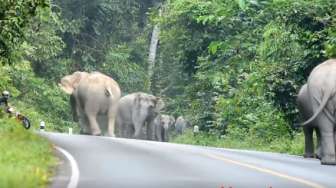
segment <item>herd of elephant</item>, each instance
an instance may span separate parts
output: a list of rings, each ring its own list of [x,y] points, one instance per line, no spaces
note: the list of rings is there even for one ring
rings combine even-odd
[[[182,117],[178,117],[176,122],[172,116],[160,114],[160,110],[164,107],[164,102],[158,97],[146,93],[140,92],[134,93],[121,97],[121,92],[118,83],[111,78],[99,72],[76,72],[62,78],[59,85],[61,89],[70,95],[70,101],[74,120],[79,122],[82,134],[115,136],[129,138],[144,139],[162,141],[168,141],[168,131],[176,129],[180,134],[187,126],[188,122]],[[310,158],[319,158],[322,164],[331,165],[336,165],[335,146],[336,137],[335,132],[336,118],[336,59],[330,59],[320,64],[314,68],[308,78],[307,83],[302,86],[297,97],[297,103],[300,114],[305,121],[302,124],[305,136],[305,152],[304,156]],[[316,153],[314,150],[314,145],[313,132],[316,131],[317,142]]]
[[[175,132],[175,134],[182,134],[189,124],[187,120],[180,115],[176,120],[173,116],[161,114],[164,104],[162,99],[153,95],[141,92],[133,93],[121,97],[121,91],[117,82],[110,77],[99,72],[81,72],[77,71],[62,78],[59,84],[60,88],[65,92],[70,95],[70,102],[72,110],[73,119],[79,123],[81,134],[113,136],[127,138],[144,139],[162,141],[168,142],[170,132]]]

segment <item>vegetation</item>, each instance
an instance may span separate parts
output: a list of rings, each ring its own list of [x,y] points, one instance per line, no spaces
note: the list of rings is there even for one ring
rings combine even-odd
[[[225,142],[237,141],[239,144],[228,144],[235,147],[242,143],[247,147],[268,150],[270,143],[279,143],[283,140],[290,140],[282,143],[294,143],[283,152],[301,153],[297,146],[302,145],[301,131],[294,125],[300,121],[295,106],[295,97],[299,88],[304,82],[313,67],[324,60],[335,56],[335,22],[336,14],[332,11],[336,5],[331,1],[318,1],[302,0],[298,1],[284,0],[264,1],[244,0],[234,1],[218,0],[214,1],[196,0],[173,0],[166,4],[163,18],[158,20],[164,29],[160,48],[164,49],[162,53],[162,58],[166,67],[176,67],[171,71],[185,74],[175,74],[173,78],[166,80],[174,85],[187,87],[173,87],[165,93],[170,97],[178,97],[178,103],[173,103],[175,111],[186,114],[209,136],[194,138],[200,142],[225,135]],[[218,145],[217,141],[206,141],[207,145]],[[274,147],[273,151],[281,151],[281,148]],[[178,138],[179,143],[186,141]]]
[[[0,6],[0,90],[9,90],[12,94],[11,104],[32,120],[34,128],[42,120],[46,121],[47,129],[61,131],[77,126],[72,120],[67,96],[58,88],[57,83],[63,76],[78,70],[87,71],[97,70],[109,75],[118,81],[124,94],[136,91],[145,91],[163,97],[167,104],[165,112],[176,116],[182,114],[202,131],[201,136],[194,137],[189,134],[176,138],[176,142],[277,151],[301,154],[303,145],[301,130],[294,125],[300,121],[295,106],[295,96],[299,88],[305,81],[312,68],[321,62],[336,55],[336,4],[330,0],[233,0],[58,0],[51,1],[41,0],[3,0]],[[160,26],[160,39],[157,51],[153,77],[148,77],[148,54],[151,34],[154,25]]]
[[[255,150],[271,152],[284,153],[295,155],[302,155],[304,151],[304,137],[302,132],[295,134],[294,138],[288,139],[287,137],[275,139],[272,142],[265,144],[264,140],[257,136],[247,137],[247,136],[242,139],[234,136],[236,135],[228,133],[227,135],[219,137],[213,134],[205,133],[207,132],[202,132],[198,135],[194,135],[190,129],[185,134],[173,138],[173,142],[183,144],[189,144],[205,146],[238,149]]]
[[[0,187],[22,187],[24,181],[24,187],[30,188],[45,187],[49,181],[49,178],[52,173],[50,167],[54,166],[57,160],[52,155],[53,152],[49,143],[44,139],[31,132],[24,130],[21,125],[14,120],[8,120],[0,119],[0,148],[1,152],[0,159],[0,171],[3,173],[0,177]]]

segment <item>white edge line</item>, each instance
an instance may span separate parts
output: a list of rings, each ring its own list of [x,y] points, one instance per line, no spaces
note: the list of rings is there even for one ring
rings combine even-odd
[[[55,146],[56,149],[58,150],[69,160],[71,168],[71,175],[70,180],[67,186],[67,188],[76,188],[78,184],[79,178],[79,169],[76,161],[72,155],[70,153],[63,149],[59,147]]]

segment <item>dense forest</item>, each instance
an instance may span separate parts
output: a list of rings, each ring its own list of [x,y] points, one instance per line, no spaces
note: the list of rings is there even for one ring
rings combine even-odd
[[[234,147],[246,147],[259,148],[267,145],[266,149],[288,152],[302,152],[303,145],[301,129],[296,125],[300,122],[295,103],[295,98],[299,88],[305,81],[312,68],[323,61],[336,55],[336,3],[332,0],[150,0],[2,0],[0,6],[0,59],[1,63],[0,76],[0,90],[9,90],[13,96],[11,103],[31,118],[35,125],[43,119],[51,129],[60,131],[76,126],[72,120],[67,96],[57,86],[60,78],[77,70],[88,71],[100,71],[112,77],[120,84],[123,94],[139,91],[149,92],[162,97],[166,103],[165,113],[177,116],[182,114],[202,131],[201,135],[194,137],[190,134],[177,138],[178,142],[212,145],[228,145]],[[155,30],[159,35],[155,63],[149,61],[150,42]]]

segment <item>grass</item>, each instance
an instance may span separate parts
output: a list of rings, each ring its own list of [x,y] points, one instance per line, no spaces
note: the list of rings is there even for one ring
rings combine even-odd
[[[13,119],[2,118],[0,121],[0,173],[1,171],[0,180],[0,187],[9,188],[14,188],[18,187],[31,188],[46,187],[52,174],[52,169],[56,164],[57,160],[53,155],[53,151],[50,143],[45,139],[38,136],[30,131],[25,130],[24,128]]]
[[[205,133],[201,133],[195,136],[193,134],[191,131],[187,131],[185,134],[176,137],[172,139],[172,142],[184,144],[188,144],[197,145],[219,147],[226,148],[243,149],[261,151],[274,152],[291,154],[296,155],[302,155],[304,150],[304,137],[302,133],[298,133],[292,138],[285,137],[277,139],[275,139],[270,142],[265,142],[263,138],[260,138],[252,136],[245,137],[240,139],[232,137],[228,135],[221,138],[217,136],[211,135]]]

